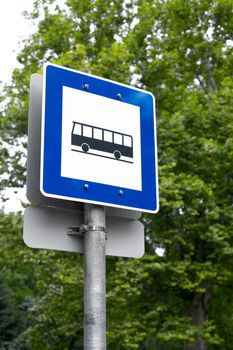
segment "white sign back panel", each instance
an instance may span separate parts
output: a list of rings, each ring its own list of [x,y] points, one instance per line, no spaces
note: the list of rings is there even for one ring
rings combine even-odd
[[[63,91],[62,133],[62,152],[61,175],[65,177],[77,179],[137,190],[141,191],[142,187],[141,170],[141,154],[140,131],[140,107],[97,95],[64,86]],[[114,157],[114,152],[121,148],[123,143],[133,148],[133,158],[122,155],[119,160]],[[102,142],[103,149],[109,143],[114,143],[115,150],[108,152],[91,146],[91,142],[96,141]],[[81,145],[76,145],[71,143],[72,133],[78,137],[82,138]],[[82,145],[87,144],[90,148],[87,152],[83,152]],[[77,109],[72,106],[78,105]],[[83,133],[80,131],[83,127]]]
[[[73,252],[83,253],[83,236],[67,235],[67,228],[81,226],[83,223],[83,213],[78,211],[67,210],[55,208],[49,208],[29,207],[25,209],[23,235],[25,244],[31,248],[49,249]],[[144,225],[138,221],[134,220],[111,217],[107,216],[106,219],[107,237],[106,244],[106,255],[139,258],[143,256],[144,252]]]

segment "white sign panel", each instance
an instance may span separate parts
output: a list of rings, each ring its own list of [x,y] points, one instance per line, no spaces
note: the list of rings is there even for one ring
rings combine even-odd
[[[81,226],[83,223],[83,212],[53,208],[29,207],[25,209],[23,235],[25,244],[30,247],[34,248],[49,249],[73,252],[83,253],[83,235],[68,235],[68,228]],[[107,236],[106,245],[106,255],[139,258],[143,256],[144,252],[144,225],[138,221],[107,216],[106,221]]]
[[[95,182],[122,188],[124,187],[140,191],[142,190],[141,167],[140,117],[140,108],[136,106],[94,94],[88,94],[84,91],[79,90],[63,86],[62,137],[62,150],[61,175],[69,178]],[[124,146],[132,149],[132,157],[124,154],[122,150]],[[78,108],[73,108],[76,104]],[[117,155],[121,158],[116,159]]]

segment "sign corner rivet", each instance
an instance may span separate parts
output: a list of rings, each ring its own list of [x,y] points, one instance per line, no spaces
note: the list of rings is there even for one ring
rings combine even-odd
[[[86,191],[89,187],[89,185],[88,184],[84,184],[84,188]]]
[[[123,195],[123,190],[119,190],[118,193],[119,195]]]
[[[121,99],[122,97],[122,96],[119,92],[117,95],[117,98]]]
[[[84,84],[83,88],[86,90],[88,90],[89,86],[89,84],[85,83],[87,84]]]

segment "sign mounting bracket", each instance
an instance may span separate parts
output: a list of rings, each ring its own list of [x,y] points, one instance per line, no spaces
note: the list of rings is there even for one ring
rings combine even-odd
[[[86,225],[82,224],[81,226],[75,226],[67,227],[67,231],[66,229],[68,235],[78,236],[82,235],[81,236],[85,235],[83,234],[88,231],[93,232],[99,231],[107,233],[105,232],[107,232],[105,227],[104,226],[90,225]]]

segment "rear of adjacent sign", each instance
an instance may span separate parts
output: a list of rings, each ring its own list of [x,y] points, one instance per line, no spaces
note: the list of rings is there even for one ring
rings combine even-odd
[[[73,252],[83,253],[83,235],[69,235],[68,232],[70,227],[77,228],[83,224],[83,212],[52,208],[29,207],[25,209],[24,218],[24,227],[23,232],[25,244],[33,248],[49,249]],[[144,225],[138,221],[107,216],[106,221],[107,236],[106,245],[106,255],[139,258],[143,256],[144,252]]]
[[[41,175],[41,191],[44,196],[63,200],[92,203],[121,208],[153,212],[158,212],[158,189],[156,151],[155,115],[154,99],[153,94],[105,79],[47,63],[44,70],[44,76],[42,122]]]
[[[37,206],[50,206],[67,209],[83,211],[83,203],[75,201],[68,201],[62,198],[45,197],[40,191],[40,165],[41,131],[42,105],[42,90],[43,82],[42,75],[38,74],[32,74],[30,82],[30,104],[29,109],[28,132],[27,162],[27,197],[30,203]],[[138,220],[142,214],[140,212],[113,207],[106,207],[106,215],[110,216],[126,218]]]

